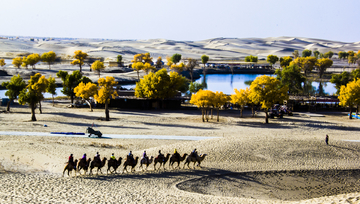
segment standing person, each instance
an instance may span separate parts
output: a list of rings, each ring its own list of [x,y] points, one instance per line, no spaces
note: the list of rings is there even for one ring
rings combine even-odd
[[[327,134],[325,138],[326,145],[328,145],[329,137]]]

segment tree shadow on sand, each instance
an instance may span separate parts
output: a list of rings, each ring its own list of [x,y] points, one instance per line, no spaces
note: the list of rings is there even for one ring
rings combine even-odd
[[[98,124],[97,123],[96,128],[106,127],[110,128],[123,129],[127,128],[134,129],[147,129],[149,128],[141,127],[137,127],[123,126],[107,125],[102,125],[104,124],[100,125]],[[62,124],[76,126],[89,127],[92,125],[88,123],[72,122],[58,122],[56,123]]]

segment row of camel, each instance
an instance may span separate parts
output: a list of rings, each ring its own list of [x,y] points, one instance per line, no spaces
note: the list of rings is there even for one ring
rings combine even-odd
[[[151,156],[147,160],[144,158],[141,159],[139,169],[146,170],[150,164],[154,163],[154,170],[156,170],[156,166],[159,162],[160,165],[158,169],[160,169],[162,165],[165,170],[165,165],[169,160],[169,168],[174,168],[173,166],[174,162],[178,164],[175,168],[180,168],[180,162],[185,161],[183,168],[187,165],[189,169],[189,165],[192,161],[193,165],[193,168],[195,168],[195,164],[198,163],[199,168],[201,163],[208,154],[203,154],[199,156],[194,156],[186,154],[186,153],[181,157],[178,152],[172,155],[168,154],[163,158],[155,157]],[[85,175],[89,169],[89,175],[91,175],[94,168],[97,168],[97,173],[100,171],[102,173],[101,169],[105,166],[107,159],[105,156],[102,160],[91,160],[90,158],[86,160],[81,159],[77,159],[72,163],[66,163],[63,173],[63,177],[67,170],[68,177],[73,170],[75,171],[75,175],[80,174],[82,169]],[[108,160],[107,165],[107,173],[116,173],[116,172],[122,161],[122,157],[120,157],[117,160],[113,159]],[[127,172],[127,167],[131,167],[131,172],[135,171],[135,167],[138,163],[139,157],[137,157],[132,161],[127,157],[123,164],[124,168],[122,173]]]

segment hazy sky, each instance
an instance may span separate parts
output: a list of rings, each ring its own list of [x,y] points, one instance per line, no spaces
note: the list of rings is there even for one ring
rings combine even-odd
[[[2,0],[1,4],[0,19],[0,35],[55,37],[90,38],[125,39],[147,39],[162,38],[174,40],[202,40],[219,37],[243,38],[252,37],[277,37],[281,36],[306,37],[349,42],[355,42],[360,41],[360,27],[357,23],[360,0],[253,0],[249,1],[237,0],[206,1],[202,0],[183,0],[179,1],[169,0],[139,0],[135,1],[111,0]]]

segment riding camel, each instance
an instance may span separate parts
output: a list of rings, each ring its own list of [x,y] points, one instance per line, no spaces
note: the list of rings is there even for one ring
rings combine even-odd
[[[70,172],[72,172],[72,170],[75,170],[75,177],[76,175],[76,166],[78,162],[77,158],[74,162],[75,163],[71,163],[67,162],[63,172],[63,176],[64,178],[64,174],[67,169],[68,176],[70,177]]]
[[[140,164],[139,169],[142,168],[143,171],[143,164],[147,167],[145,169],[146,171],[148,167],[153,161],[154,157],[152,155],[149,160],[148,158],[146,162],[145,158],[143,158],[140,160]]]
[[[171,165],[172,168],[174,168],[173,165],[176,161],[178,165],[175,168],[179,167],[180,162],[184,161],[186,157],[188,154],[186,153],[181,157],[179,153],[177,153],[173,154],[170,158],[169,165],[169,169]]]
[[[127,166],[131,166],[131,172],[134,171],[134,167],[137,165],[139,157],[136,157],[134,161],[131,161],[128,156],[124,163],[123,166],[124,164],[124,168],[123,173],[124,171],[128,172],[127,170]]]
[[[121,164],[122,160],[122,156],[121,158],[120,156],[118,160],[114,160],[112,159],[108,160],[108,165],[107,174],[108,172],[109,171],[111,172],[109,173],[114,173],[115,171],[115,174],[117,169]],[[110,170],[111,166],[113,169],[113,171]]]
[[[189,166],[190,162],[193,162],[194,166],[193,164],[193,168],[195,168],[195,163],[198,162],[198,166],[201,168],[200,164],[204,159],[207,155],[208,154],[202,154],[196,158],[195,156],[191,155],[188,156],[184,164],[184,169],[186,164],[187,164],[188,168],[190,168]]]
[[[99,169],[101,174],[102,174],[101,168],[104,167],[107,159],[108,158],[104,157],[103,160],[99,161],[100,160],[95,160],[91,161],[90,166],[90,171],[89,175],[92,174],[92,170],[96,167],[97,167],[97,174],[98,174]]]
[[[168,160],[169,160],[170,156],[169,152],[166,156],[167,157],[161,158],[159,158],[159,156],[154,159],[154,170],[156,170],[156,164],[159,163],[160,163],[159,169],[160,169],[162,165],[164,170],[165,169],[165,165]]]
[[[86,175],[86,173],[88,170],[91,160],[91,158],[90,158],[86,160],[82,159],[79,159],[79,162],[78,162],[76,171],[79,172],[80,176],[81,174],[80,170],[82,169],[83,170],[85,175]]]

